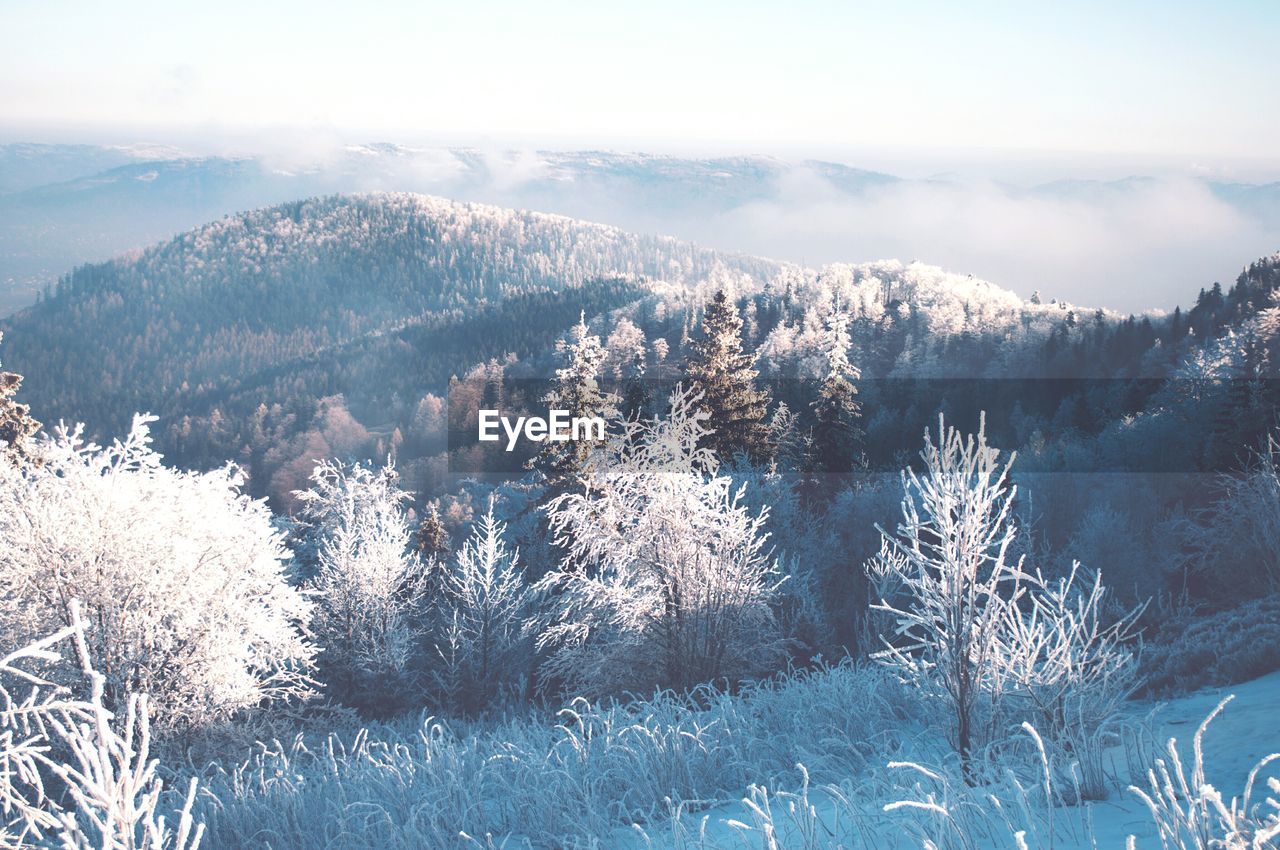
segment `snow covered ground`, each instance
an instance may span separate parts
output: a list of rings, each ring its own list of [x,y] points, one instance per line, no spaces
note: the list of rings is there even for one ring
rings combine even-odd
[[[1250,772],[1264,757],[1280,751],[1280,676],[1280,672],[1228,688],[1207,689],[1166,702],[1133,702],[1126,710],[1128,734],[1107,752],[1117,781],[1107,800],[1053,809],[1052,838],[1044,809],[1028,816],[1015,799],[987,800],[987,812],[972,811],[965,805],[953,807],[951,816],[910,805],[885,813],[887,785],[870,779],[768,794],[760,789],[746,789],[742,798],[699,810],[678,812],[663,829],[619,830],[611,847],[691,849],[766,848],[781,850],[870,847],[922,847],[926,836],[940,847],[1020,848],[1016,831],[1026,829],[1022,838],[1028,848],[1046,847],[1055,850],[1120,850],[1133,835],[1138,849],[1163,847],[1152,816],[1138,795],[1124,786],[1132,783],[1146,788],[1143,776],[1132,777],[1137,747],[1145,746],[1147,755],[1168,760],[1169,739],[1173,739],[1189,776],[1193,765],[1193,740],[1198,727],[1224,698],[1235,695],[1204,733],[1205,779],[1228,801],[1243,794]],[[1280,776],[1280,762],[1263,769],[1260,777]],[[987,835],[960,829],[961,824],[980,827]],[[1255,804],[1263,797],[1261,777],[1254,793]],[[885,769],[887,773],[916,773],[912,768]],[[996,813],[1000,808],[1009,813],[1007,819]]]

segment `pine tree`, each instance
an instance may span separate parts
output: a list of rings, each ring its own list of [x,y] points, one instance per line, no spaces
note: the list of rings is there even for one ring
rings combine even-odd
[[[607,356],[599,337],[590,333],[583,313],[579,322],[572,330],[568,339],[557,347],[565,365],[557,371],[553,388],[542,398],[551,410],[568,410],[573,417],[599,417],[612,422],[618,415],[615,396],[601,389],[599,382],[600,369]],[[598,446],[592,440],[570,440],[566,441],[546,441],[540,453],[530,460],[529,466],[542,472],[547,481],[546,496],[547,500],[569,490],[584,475],[589,457]]]
[[[14,373],[0,371],[0,460],[16,464],[32,462],[34,459],[30,452],[28,440],[41,428],[41,423],[30,416],[29,407],[13,400],[22,383],[22,376]],[[0,334],[1,341],[4,334]]]
[[[856,388],[852,382],[860,377],[859,371],[848,359],[850,340],[847,317],[836,305],[827,317],[823,343],[829,365],[817,398],[811,405],[816,417],[814,436],[815,459],[819,470],[828,473],[846,473],[852,467],[860,434],[858,423],[860,411]]]
[[[753,355],[743,352],[741,332],[742,320],[722,289],[716,294],[704,315],[701,338],[693,343],[686,369],[692,391],[701,395],[700,407],[710,414],[711,431],[706,437],[706,444],[722,462],[731,461],[737,454],[743,454],[754,463],[766,463],[773,454],[766,417],[770,399],[768,392],[758,387]]]
[[[442,523],[436,503],[432,502],[427,505],[426,514],[415,533],[415,549],[424,561],[439,560],[447,558],[450,553],[450,547],[448,534]]]
[[[504,688],[513,688],[531,660],[528,641],[521,627],[533,601],[517,551],[506,547],[506,525],[496,520],[492,496],[486,514],[474,523],[470,537],[464,542],[451,565],[444,572],[435,646],[440,663],[432,673],[441,697],[453,709],[469,713],[481,710],[498,697]]]
[[[624,419],[628,421],[645,417],[649,404],[649,395],[644,381],[645,367],[643,355],[637,355],[627,375],[623,388],[621,404],[621,412]]]
[[[776,448],[775,460],[778,471],[792,473],[806,473],[810,471],[813,452],[813,439],[811,431],[803,428],[798,415],[792,411],[785,402],[779,401],[770,420],[771,441]]]

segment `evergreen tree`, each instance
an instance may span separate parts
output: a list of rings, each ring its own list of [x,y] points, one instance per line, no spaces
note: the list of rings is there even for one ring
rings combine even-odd
[[[553,388],[542,398],[550,410],[568,410],[573,417],[601,417],[608,422],[617,419],[616,396],[601,389],[599,382],[600,369],[607,355],[598,335],[590,335],[583,313],[579,322],[572,330],[568,339],[557,346],[564,364],[557,372]],[[596,441],[584,440],[546,441],[538,455],[530,460],[529,466],[542,472],[547,482],[545,498],[549,499],[567,491],[584,476],[589,457],[597,446]]]
[[[860,404],[857,399],[857,391],[852,381],[860,377],[859,371],[848,359],[850,340],[847,317],[836,305],[827,317],[823,343],[827,358],[828,368],[817,398],[811,405],[815,414],[814,444],[815,460],[819,471],[830,473],[845,473],[852,467],[860,432],[857,422],[860,416]]]
[[[22,376],[14,373],[0,371],[0,459],[14,464],[30,462],[34,460],[30,452],[28,441],[41,428],[41,423],[30,416],[29,407],[13,400],[22,383]]]
[[[693,343],[686,369],[694,395],[701,394],[701,407],[710,414],[709,424],[713,430],[706,436],[706,444],[722,462],[728,462],[740,453],[756,464],[771,460],[772,452],[766,415],[770,399],[768,392],[758,387],[753,355],[742,351],[742,319],[722,289],[716,294],[704,315],[701,338]]]
[[[784,402],[779,401],[770,420],[771,441],[775,447],[775,458],[778,471],[792,473],[805,473],[810,472],[813,452],[813,439],[812,432],[802,427],[799,416]]]
[[[505,540],[506,525],[496,520],[492,496],[486,514],[474,523],[470,537],[463,543],[451,565],[443,571],[443,585],[434,645],[440,662],[432,672],[441,702],[453,710],[471,713],[482,710],[506,689],[512,689],[533,658],[522,625],[533,601],[517,551],[507,547]]]
[[[621,404],[621,412],[624,419],[629,421],[645,417],[649,406],[649,396],[644,382],[645,368],[643,354],[638,354],[635,359],[627,375],[623,388]]]
[[[424,561],[443,560],[449,556],[451,549],[448,534],[442,523],[436,503],[432,502],[427,504],[426,513],[415,534],[415,549]]]

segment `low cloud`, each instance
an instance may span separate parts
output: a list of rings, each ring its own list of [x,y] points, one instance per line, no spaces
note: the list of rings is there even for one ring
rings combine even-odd
[[[817,171],[803,166],[782,167],[747,201],[717,197],[713,187],[655,182],[653,175],[579,176],[577,180],[547,179],[552,172],[574,174],[573,169],[553,168],[540,156],[486,156],[489,175],[482,184],[428,186],[421,190],[465,195],[466,199],[543,210],[603,222],[634,231],[666,234],[720,248],[817,266],[834,262],[862,262],[889,258],[914,259],[983,278],[1026,296],[1039,289],[1044,297],[1132,312],[1186,305],[1215,280],[1228,284],[1245,264],[1280,248],[1280,183],[1265,189],[1275,195],[1265,203],[1235,204],[1216,193],[1208,181],[1192,178],[1138,178],[1109,182],[1067,181],[1028,188],[988,181],[940,180],[867,181],[862,187],[838,187]]]
[[[780,181],[778,197],[728,210],[710,220],[685,222],[690,237],[724,247],[817,265],[836,261],[853,262],[884,258],[917,259],[981,277],[1026,296],[1038,288],[1046,298],[1057,297],[1081,304],[1134,312],[1191,303],[1199,289],[1217,280],[1230,281],[1243,265],[1280,247],[1276,223],[1246,213],[1218,197],[1200,181],[1168,179],[1022,190],[990,183],[905,181],[870,189],[857,196],[844,195],[802,173]]]

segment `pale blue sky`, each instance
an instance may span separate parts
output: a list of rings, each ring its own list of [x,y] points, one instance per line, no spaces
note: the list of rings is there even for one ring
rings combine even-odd
[[[584,2],[287,2],[227,0],[214,3],[0,0],[0,132],[9,138],[42,136],[161,140],[287,138],[312,135],[356,139],[622,147],[647,150],[838,151],[984,152],[1159,160],[1209,170],[1272,170],[1280,164],[1280,2],[971,2]]]

